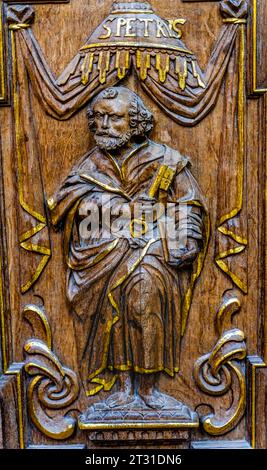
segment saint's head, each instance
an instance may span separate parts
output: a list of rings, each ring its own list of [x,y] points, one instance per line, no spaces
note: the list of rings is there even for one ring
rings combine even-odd
[[[131,142],[143,140],[153,128],[153,114],[148,110],[139,96],[131,90],[125,87],[113,87],[106,89],[97,95],[88,108],[89,128],[94,134],[97,145],[103,150],[115,151],[125,146]]]

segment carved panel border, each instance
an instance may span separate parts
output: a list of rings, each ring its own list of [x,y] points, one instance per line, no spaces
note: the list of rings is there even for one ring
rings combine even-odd
[[[6,304],[5,291],[9,288],[6,285],[6,280],[4,264],[5,240],[5,235],[3,232],[4,222],[3,194],[1,191],[0,211],[1,223],[1,243],[0,268],[0,343],[1,357],[0,378],[7,377],[14,378],[14,383],[15,387],[17,411],[16,415],[18,431],[18,447],[25,450],[26,444],[26,421],[25,417],[26,409],[26,404],[24,396],[24,386],[25,386],[23,373],[24,363],[13,363],[11,355],[8,346],[9,331],[6,319],[6,314],[8,310]],[[5,4],[48,4],[69,3],[70,0],[22,0],[18,1],[6,0],[0,1],[0,106],[9,106],[8,67],[8,55],[7,38],[5,32],[5,27],[4,12]],[[0,174],[3,170],[1,166]]]
[[[258,48],[259,44],[257,36],[258,32],[258,27],[257,23],[258,17],[258,0],[252,0],[252,12],[251,16],[252,30],[252,93],[257,94],[261,94],[267,92],[267,88],[258,86],[258,73],[257,69],[258,53]]]
[[[4,27],[4,16],[3,3],[4,2],[0,1],[0,104],[2,105],[7,104],[8,97],[7,84],[7,74],[6,59],[5,55],[6,45],[6,41]]]
[[[0,320],[1,336],[2,366],[4,375],[11,375],[16,377],[18,416],[18,422],[19,440],[20,448],[25,448],[24,431],[24,420],[23,416],[24,412],[23,387],[22,364],[12,364],[9,368],[8,364],[7,333],[5,318],[5,304],[3,295],[4,275],[3,270],[0,268]],[[0,104],[4,105],[7,104],[7,85],[5,65],[5,48],[4,31],[2,26],[3,22],[3,3],[33,3],[37,4],[68,3],[69,0],[44,1],[40,0],[30,1],[22,1],[17,2],[5,0],[4,2],[0,2]],[[267,299],[265,306],[264,339],[265,350],[264,354],[265,362],[260,360],[252,364],[251,371],[251,381],[252,385],[251,400],[251,409],[249,410],[251,422],[250,438],[252,447],[255,448],[257,444],[256,439],[256,388],[256,372],[258,368],[266,368],[267,354]],[[260,94],[267,92],[267,88],[257,88],[257,0],[252,0],[253,11],[252,18],[252,27],[253,34],[252,38],[253,56],[253,93]],[[267,182],[266,180],[265,193],[265,233],[267,236]],[[265,265],[266,269],[265,276],[265,292],[267,289],[267,252],[265,258]],[[266,125],[266,142],[267,140],[267,95],[265,95]],[[202,2],[207,0],[181,0],[185,2]],[[267,163],[267,144],[266,146],[266,165]],[[214,2],[218,2],[218,0],[208,0]]]

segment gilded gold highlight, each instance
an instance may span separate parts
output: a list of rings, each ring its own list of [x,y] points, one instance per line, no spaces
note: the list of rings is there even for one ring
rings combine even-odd
[[[193,60],[191,61],[193,74],[194,78],[196,78],[198,82],[198,85],[204,89],[206,88],[206,87],[205,83],[201,80],[200,75],[197,73],[196,68],[196,62]]]
[[[106,82],[106,76],[109,71],[110,65],[110,51],[102,51],[102,49],[99,53],[98,65],[99,75],[99,81],[101,84],[105,84]]]
[[[123,429],[127,430],[134,429],[141,429],[139,430],[148,429],[179,429],[198,428],[199,426],[199,421],[191,422],[178,422],[180,423],[170,422],[167,423],[161,422],[150,423],[146,422],[135,422],[115,423],[117,424],[111,423],[112,424],[104,423],[84,423],[80,421],[78,423],[80,430],[108,430],[106,431],[112,430],[114,431]]]
[[[154,13],[153,10],[144,10],[132,9],[128,9],[126,10],[113,10],[110,14],[143,14],[152,14]]]
[[[22,234],[20,237],[20,245],[25,251],[42,255],[42,258],[32,278],[25,284],[21,286],[21,292],[26,293],[38,279],[46,266],[51,256],[51,249],[40,245],[33,244],[30,240],[33,236],[40,232],[48,225],[45,217],[31,208],[25,201],[24,197],[23,168],[21,150],[20,146],[22,141],[20,122],[20,114],[19,99],[17,87],[18,80],[16,46],[14,34],[14,28],[11,28],[10,34],[11,38],[12,61],[13,67],[13,94],[14,110],[15,132],[15,142],[17,159],[18,179],[18,185],[19,201],[21,208],[39,222],[36,226]]]
[[[3,370],[4,374],[6,372],[8,368],[7,349],[6,337],[5,320],[4,304],[3,289],[3,278],[2,265],[2,261],[0,258],[0,318],[1,338],[1,342],[2,362]]]
[[[112,42],[102,42],[98,43],[88,44],[82,47],[80,50],[81,51],[106,47],[121,47],[128,48],[126,47],[140,48],[140,43],[136,42],[120,41]],[[172,50],[178,52],[182,52],[188,54],[193,55],[193,53],[187,49],[176,46],[172,46],[172,45],[165,46],[164,44],[142,43],[141,45],[142,49],[157,49]]]
[[[158,72],[159,81],[163,83],[166,81],[166,77],[168,72],[169,72],[170,66],[170,59],[168,55],[163,55],[159,53],[157,53],[156,56],[156,69]]]
[[[3,26],[3,3],[4,2],[0,1],[0,91],[1,89],[0,96],[0,101],[5,99],[5,83],[4,54],[4,46],[3,41],[4,43],[3,29],[2,24]]]
[[[203,427],[206,432],[211,435],[218,436],[230,431],[234,428],[244,414],[246,403],[246,385],[245,376],[239,368],[232,362],[228,362],[227,364],[233,371],[237,377],[239,385],[240,390],[238,402],[237,406],[233,413],[223,425],[219,424],[215,424],[209,416],[203,420]]]
[[[82,76],[81,81],[83,85],[85,85],[87,84],[89,80],[89,76],[91,73],[93,69],[94,53],[95,52],[90,52],[92,53],[87,54],[85,58],[81,68]]]
[[[228,18],[223,19],[223,23],[240,24],[246,24],[248,20],[244,19],[232,17],[230,17]]]
[[[40,319],[45,332],[46,337],[46,341],[49,348],[52,349],[52,337],[51,328],[47,318],[44,312],[41,308],[36,305],[33,305],[29,304],[24,307],[23,312],[24,316],[28,316],[25,314],[30,313],[32,313],[38,316],[39,320]]]
[[[113,319],[108,321],[105,333],[105,339],[104,350],[102,360],[102,364],[100,368],[89,376],[89,381],[92,383],[96,383],[99,385],[92,390],[88,390],[86,394],[92,396],[98,393],[101,389],[105,390],[105,386],[109,390],[109,386],[111,387],[111,383],[106,381],[105,379],[101,379],[101,384],[97,376],[104,371],[107,367],[108,354],[110,341],[110,336],[112,327],[119,321],[121,315],[119,306],[113,296],[113,291],[122,284],[137,267],[140,263],[146,254],[149,248],[155,241],[154,239],[151,239],[146,245],[143,249],[139,257],[128,270],[127,274],[126,274],[116,281],[114,285],[112,285],[108,293],[108,299],[111,305],[114,309],[116,313]],[[117,378],[115,375],[115,379],[112,385],[113,386]]]
[[[265,240],[267,236],[267,94],[265,94],[265,130],[266,134],[265,143]],[[265,302],[264,309],[265,307],[264,326],[264,356],[265,364],[267,364],[267,249],[265,249]]]
[[[240,246],[218,253],[215,258],[215,262],[222,271],[230,277],[233,282],[239,289],[245,293],[247,293],[247,283],[242,281],[236,274],[231,271],[225,259],[232,255],[238,254],[244,251],[247,246],[247,239],[222,226],[226,222],[238,215],[241,211],[243,206],[243,195],[244,173],[244,136],[245,132],[244,125],[245,102],[244,102],[245,72],[245,31],[244,26],[242,23],[240,27],[239,54],[239,70],[238,74],[239,78],[238,91],[238,151],[237,194],[237,200],[235,203],[235,207],[228,213],[222,216],[219,221],[218,231],[231,238],[240,245]]]
[[[24,429],[23,408],[22,388],[21,371],[19,368],[15,368],[11,366],[11,368],[7,370],[5,374],[8,375],[15,375],[16,377],[17,402],[18,424],[19,441],[20,449],[24,449],[25,448],[24,435]]]

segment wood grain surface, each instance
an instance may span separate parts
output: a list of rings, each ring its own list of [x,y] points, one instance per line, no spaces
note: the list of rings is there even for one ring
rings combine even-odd
[[[192,163],[192,172],[200,186],[206,199],[211,223],[211,235],[204,267],[195,289],[187,327],[181,345],[180,371],[174,379],[163,373],[160,377],[160,389],[189,405],[192,409],[210,406],[219,414],[231,406],[231,396],[208,396],[197,387],[193,377],[193,366],[198,358],[211,351],[218,339],[216,328],[216,312],[226,290],[236,289],[228,276],[221,272],[215,262],[218,215],[218,177],[221,164],[220,151],[222,134],[226,126],[237,126],[237,121],[231,122],[224,113],[225,83],[221,88],[216,105],[201,122],[192,127],[185,127],[171,120],[145,92],[135,72],[123,80],[122,85],[135,91],[154,115],[155,126],[151,135],[152,140],[169,146],[189,157]],[[18,219],[19,208],[16,161],[14,157],[14,133],[13,100],[11,106],[0,108],[2,174],[1,179],[1,250],[3,277],[3,299],[2,330],[2,362],[7,365],[24,361],[23,346],[29,338],[41,338],[43,334],[39,324],[34,330],[28,321],[23,318],[23,308],[29,303],[44,306],[51,328],[53,340],[53,351],[63,364],[79,374],[79,362],[73,322],[74,314],[66,296],[66,267],[63,255],[62,232],[55,232],[49,224],[52,255],[50,261],[39,279],[30,291],[22,295],[19,287],[21,283]],[[238,292],[241,304],[240,313],[233,318],[233,325],[245,333],[248,355],[266,357],[266,339],[263,332],[266,327],[264,294],[265,290],[265,220],[265,193],[266,109],[264,95],[255,100],[246,95],[244,108],[245,122],[245,153],[243,206],[246,210],[246,216],[248,244],[244,254],[238,256],[245,256],[248,293]],[[109,0],[72,0],[68,3],[50,2],[46,4],[34,2],[35,18],[32,30],[54,76],[58,77],[93,31],[109,13],[113,2]],[[36,93],[31,93],[31,117],[35,125],[44,195],[48,197],[54,194],[80,157],[94,146],[93,136],[89,133],[85,106],[80,109],[68,120],[57,120],[46,114]],[[194,52],[200,66],[204,70],[222,26],[222,21],[217,2],[169,0],[165,2],[151,0],[151,5],[160,17],[170,19],[183,18],[187,21],[182,27],[182,39],[188,48]],[[258,433],[256,446],[263,448],[267,446],[263,436],[266,425],[266,417],[263,413],[266,393],[266,373],[263,369],[257,375],[257,386],[260,392],[257,396]],[[266,87],[263,20],[266,15],[266,7],[260,4],[257,19],[258,52],[257,87]],[[246,416],[236,427],[225,435],[214,437],[212,441],[234,442],[249,441]],[[53,445],[57,443],[37,429],[29,420],[27,446]],[[19,447],[18,443],[7,433],[5,438],[6,421],[9,411],[2,404],[0,395],[0,418],[4,424],[0,425],[0,446]],[[88,443],[91,448],[97,444],[78,428],[74,435],[63,444],[69,445]],[[210,439],[202,430],[193,430],[191,436],[192,441],[204,442]],[[89,406],[89,399],[82,395],[79,406],[82,410]],[[245,66],[247,78],[251,73],[252,63],[246,60]],[[33,186],[25,187],[25,191],[34,195],[37,189]],[[245,43],[247,59],[251,49],[250,40]],[[11,396],[8,400],[8,406],[14,411],[14,400]],[[0,384],[1,394],[6,394],[7,385],[1,386],[2,378]],[[18,422],[9,424],[17,434]],[[106,398],[105,392],[99,392],[97,400]],[[23,60],[18,55],[18,67],[23,67]],[[223,191],[230,191],[226,183]],[[23,268],[27,272],[27,260]],[[8,53],[11,58],[11,50],[9,46]]]

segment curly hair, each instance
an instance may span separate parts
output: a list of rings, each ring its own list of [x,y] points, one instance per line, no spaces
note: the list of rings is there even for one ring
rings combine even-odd
[[[117,97],[121,94],[128,95],[129,99],[129,106],[128,113],[129,111],[130,124],[132,136],[139,137],[143,137],[149,134],[153,127],[153,116],[152,114],[145,105],[140,97],[135,93],[131,90],[125,87],[109,87],[103,91],[98,94],[93,100],[88,107],[87,112],[88,121],[89,125],[89,129],[94,132],[95,130],[95,123],[93,107],[100,99],[113,99]]]

